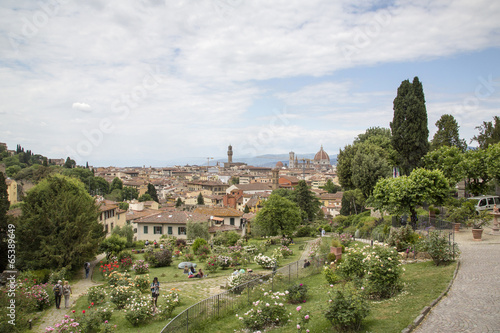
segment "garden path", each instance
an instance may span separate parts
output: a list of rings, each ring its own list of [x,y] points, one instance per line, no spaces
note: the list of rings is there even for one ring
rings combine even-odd
[[[55,306],[51,307],[33,328],[33,332],[46,332],[45,327],[54,327],[54,325],[61,322],[65,315],[70,313],[71,309],[64,309],[64,297],[63,295],[61,303],[61,309],[56,309]],[[77,299],[87,291],[90,287],[95,286],[100,284],[95,282],[90,278],[85,279],[85,272],[82,268],[75,280],[78,280],[71,285],[72,290],[72,294],[70,298],[71,307],[75,303]],[[91,267],[90,271],[89,276],[92,276],[94,268],[97,263],[104,258],[105,254],[102,254],[97,256],[95,260],[91,262]]]
[[[448,293],[431,311],[423,322],[414,332],[422,333],[449,332],[500,332],[500,317],[499,313],[500,303],[500,236],[489,235],[490,229],[486,228],[483,233],[483,241],[473,241],[471,230],[463,230],[455,234],[455,239],[459,246],[461,252],[460,267],[452,286]]]

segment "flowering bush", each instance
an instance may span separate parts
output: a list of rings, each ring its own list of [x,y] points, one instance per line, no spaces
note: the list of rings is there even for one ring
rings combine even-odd
[[[366,265],[366,280],[365,285],[367,293],[376,298],[387,298],[392,296],[401,289],[402,285],[400,279],[402,272],[400,257],[395,248],[390,247],[374,246],[372,250],[368,253],[364,261]]]
[[[74,319],[67,315],[64,315],[64,319],[62,319],[60,323],[55,324],[54,327],[46,327],[45,332],[48,333],[52,333],[73,332],[81,332],[81,329],[79,328],[80,324]]]
[[[422,251],[426,251],[431,257],[436,265],[438,265],[449,262],[459,255],[459,249],[457,243],[450,244],[446,235],[441,235],[438,231],[434,231],[429,234],[429,236],[422,241],[421,246]]]
[[[249,246],[244,246],[243,249],[246,253],[250,254],[254,254],[258,251],[256,246],[254,245],[247,245]]]
[[[318,239],[310,243],[310,251],[309,256],[312,258],[316,257],[320,248],[321,243],[321,239]]]
[[[311,320],[311,316],[309,312],[301,312],[302,308],[303,307],[299,306],[296,309],[298,315],[296,329],[297,327],[298,332],[304,332],[309,333],[310,331],[307,327]]]
[[[340,278],[338,274],[336,272],[336,266],[334,265],[327,266],[329,265],[325,266],[324,265],[323,274],[324,276],[328,283],[328,284],[332,285],[338,282],[339,282]]]
[[[201,254],[200,254],[196,256],[197,260],[197,261],[202,262],[203,262],[207,259],[208,255],[203,253]]]
[[[149,264],[147,263],[143,260],[138,260],[134,263],[133,268],[134,269],[136,274],[144,274],[148,272],[149,272]]]
[[[347,233],[344,233],[339,236],[340,243],[345,247],[348,247],[351,243],[353,241],[353,237],[352,235]]]
[[[256,279],[256,276],[252,274],[248,273],[239,273],[241,274],[234,275],[230,275],[227,279],[227,284],[230,289],[245,283],[253,280]],[[241,292],[243,288],[242,288],[238,290],[233,290],[234,292],[239,293]]]
[[[26,289],[25,292],[26,296],[36,300],[36,305],[38,310],[42,310],[50,306],[51,302],[49,297],[49,293],[47,291],[50,285],[46,284],[42,285],[34,285]]]
[[[161,295],[158,301],[159,304],[157,308],[157,312],[155,314],[156,318],[160,320],[165,320],[171,317],[172,312],[180,305],[180,297],[177,289],[173,288],[165,295]]]
[[[133,263],[133,262],[131,257],[125,257],[120,260],[120,265],[122,269],[127,269],[131,267]]]
[[[286,246],[282,245],[284,246],[281,246],[281,248],[279,248],[282,255],[282,256],[286,258],[287,257],[293,255],[293,250],[292,250]]]
[[[216,272],[219,266],[218,257],[218,256],[213,255],[208,258],[206,264],[206,270],[212,273]]]
[[[194,255],[190,253],[186,253],[184,256],[185,261],[188,261],[189,262],[194,260]]]
[[[333,298],[329,300],[329,306],[325,314],[325,316],[338,331],[357,331],[361,327],[362,321],[369,313],[369,306],[366,300],[361,293],[353,289],[347,289],[343,291],[337,290]]]
[[[142,292],[146,292],[150,289],[149,274],[145,274],[147,275],[139,275],[135,276],[134,281],[134,285],[138,290]]]
[[[195,253],[199,255],[203,255],[208,256],[211,252],[210,247],[208,245],[204,244],[198,247]]]
[[[253,307],[242,316],[236,315],[242,322],[245,327],[254,331],[259,330],[267,326],[274,325],[278,326],[287,322],[289,317],[289,315],[281,300],[285,295],[284,293],[276,292],[277,293],[266,292],[261,299],[253,303]]]
[[[365,258],[367,249],[370,247],[367,245],[361,248],[355,243],[354,247],[346,248],[346,252],[343,256],[342,261],[337,267],[337,273],[347,280],[361,278],[365,275],[366,265],[364,260]]]
[[[103,321],[105,322],[110,320],[112,316],[114,311],[112,307],[107,303],[108,304],[105,304],[96,308],[96,312],[99,314],[101,321]]]
[[[108,263],[104,263],[103,261],[100,261],[100,265],[99,270],[104,277],[105,277],[110,274],[110,273],[119,269],[120,267],[120,266],[117,261],[112,261]]]
[[[408,224],[404,227],[396,228],[391,228],[391,230],[387,240],[388,245],[397,247],[398,252],[406,249],[416,242],[418,236],[413,230],[410,224]]]
[[[272,257],[265,256],[260,253],[258,255],[254,257],[254,261],[263,268],[268,268],[266,269],[272,268],[277,265],[278,262],[276,258]]]
[[[98,332],[100,326],[103,322],[101,318],[101,314],[96,309],[91,306],[90,305],[87,311],[83,310],[80,314],[75,315],[75,321],[79,322],[79,327],[82,333],[91,332]]]
[[[90,287],[87,293],[89,304],[93,303],[94,304],[99,304],[104,302],[106,298],[107,294],[106,290],[104,288],[100,287]]]
[[[227,249],[229,253],[235,252],[239,252],[243,250],[242,246],[238,245],[233,245],[235,246],[229,246]]]
[[[119,286],[112,287],[109,294],[110,294],[110,300],[116,305],[118,309],[120,309],[124,308],[127,303],[128,303],[130,298],[136,294],[136,292],[132,286],[121,286],[117,285]]]
[[[115,272],[112,272],[107,276],[108,280],[108,285],[113,286],[121,285],[122,286],[132,285],[132,280],[129,273],[127,272],[121,273],[117,271],[113,271]]]
[[[300,283],[300,284],[289,287],[287,291],[285,291],[286,296],[288,301],[293,304],[302,303],[306,301],[308,288],[305,284]]]
[[[153,313],[153,309],[150,296],[142,295],[136,295],[131,297],[125,306],[125,317],[133,326],[137,326],[146,322],[150,319]]]
[[[217,258],[218,263],[220,268],[224,269],[228,267],[232,264],[232,258],[228,256],[220,255]]]

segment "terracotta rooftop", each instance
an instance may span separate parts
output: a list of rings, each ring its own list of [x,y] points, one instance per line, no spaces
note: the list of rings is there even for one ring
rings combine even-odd
[[[240,217],[244,214],[243,213],[235,209],[227,207],[199,207],[194,210],[194,213],[202,214],[211,216],[226,217],[233,217],[235,216]]]

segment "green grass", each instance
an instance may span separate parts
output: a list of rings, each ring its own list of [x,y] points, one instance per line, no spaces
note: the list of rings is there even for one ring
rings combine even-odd
[[[427,306],[444,291],[452,277],[456,266],[455,262],[447,266],[435,266],[430,262],[405,265],[406,271],[403,277],[405,288],[399,295],[388,300],[370,302],[371,314],[367,317],[362,331],[386,333],[393,332],[399,332],[410,324],[419,314],[422,309]],[[322,275],[318,274],[304,279],[300,281],[308,286],[310,295],[301,312],[310,310],[312,317],[309,329],[313,332],[333,331],[331,325],[324,316],[329,298],[329,293],[334,289],[327,285],[326,281]],[[217,332],[242,331],[242,324],[232,315],[206,324],[198,331],[208,333]],[[286,326],[272,329],[268,331],[285,333],[295,331],[297,317],[295,309],[296,305],[288,304],[287,309],[292,315],[292,321]],[[239,310],[240,315],[250,308]]]

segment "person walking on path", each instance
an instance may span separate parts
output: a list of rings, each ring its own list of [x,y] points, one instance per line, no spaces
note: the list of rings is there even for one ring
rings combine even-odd
[[[54,285],[53,290],[55,298],[55,303],[56,309],[60,309],[60,305],[62,296],[62,290],[63,288],[61,284],[63,282],[60,280]]]
[[[159,293],[160,285],[157,277],[154,277],[153,281],[151,284],[152,299],[153,307],[154,308],[153,311],[156,312],[157,304],[157,300],[159,296]]]
[[[84,265],[84,266],[86,277],[87,279],[89,276],[90,266],[91,266],[89,262],[85,262]]]
[[[72,292],[71,287],[68,281],[64,281],[64,284],[62,288],[62,292],[64,296],[65,302],[65,309],[67,309],[70,307],[69,302],[70,296]]]

